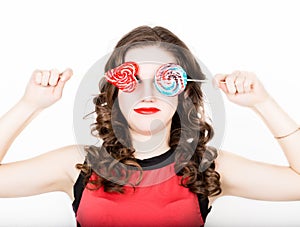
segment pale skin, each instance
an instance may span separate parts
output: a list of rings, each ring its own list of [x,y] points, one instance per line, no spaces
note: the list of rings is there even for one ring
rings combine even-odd
[[[291,135],[278,141],[288,161],[289,166],[281,166],[249,160],[229,152],[220,150],[216,161],[216,170],[221,174],[222,194],[216,197],[209,198],[211,203],[221,196],[229,195],[261,200],[282,201],[300,200],[300,130]],[[56,191],[66,192],[73,201],[73,187],[81,171],[75,168],[76,163],[84,163],[85,155],[81,145],[71,145],[50,151],[32,159],[10,163],[0,164],[0,197],[21,197]],[[34,71],[23,96],[17,104],[0,119],[0,160],[2,160],[16,138],[25,127],[42,111],[55,103],[61,98],[65,84],[74,75],[70,68],[61,73],[57,70],[38,70]],[[274,136],[286,135],[298,128],[297,123],[286,114],[269,94],[254,73],[239,71],[235,71],[229,74],[216,74],[215,79],[216,85],[225,93],[229,100],[236,104],[250,109],[258,114]],[[157,153],[152,152],[150,156],[155,156],[168,149],[166,143],[162,143],[157,149]],[[142,151],[137,148],[136,158],[149,158]],[[140,137],[146,140],[145,136],[140,132]],[[168,138],[168,134],[163,134],[164,138]],[[157,102],[153,98],[151,102]],[[130,58],[126,60],[136,60]],[[147,102],[150,100],[141,100]],[[55,162],[55,168],[52,167]],[[247,181],[244,180],[247,175]]]

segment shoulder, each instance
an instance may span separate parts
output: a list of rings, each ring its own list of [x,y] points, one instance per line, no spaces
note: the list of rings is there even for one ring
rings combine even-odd
[[[86,154],[85,147],[84,145],[68,145],[51,151],[45,154],[46,157],[47,155],[49,159],[51,157],[55,159],[56,159],[57,162],[70,163],[74,162],[83,163],[85,159]]]
[[[46,153],[37,158],[43,163],[48,166],[47,162],[48,163],[51,163],[55,165],[57,170],[59,170],[63,179],[64,179],[72,185],[76,182],[77,179],[80,172],[80,170],[75,166],[78,164],[83,164],[85,160],[87,152],[84,150],[86,150],[84,145],[69,145],[67,146],[61,147]]]
[[[222,190],[225,191],[227,186],[232,183],[233,178],[231,177],[236,176],[234,177],[239,176],[238,172],[242,172],[245,166],[248,166],[251,161],[243,157],[228,151],[220,150],[219,149],[218,154],[218,155],[215,161],[215,167],[216,171],[220,174],[222,186]]]
[[[87,153],[86,150],[86,146],[84,145],[71,145],[63,147],[62,147],[52,152],[56,154],[59,159],[57,162],[61,164],[65,167],[66,172],[69,176],[72,182],[75,183],[78,176],[80,172],[76,167],[77,164],[83,164],[86,158]]]
[[[69,160],[72,160],[80,162],[80,163],[84,161],[87,153],[86,150],[86,146],[84,145],[77,145],[73,144],[75,145],[70,145],[62,147],[52,152],[56,153],[60,153],[62,156],[66,156]]]
[[[87,153],[86,150],[86,146],[84,145],[69,145],[57,149],[52,151],[47,154],[49,156],[53,156],[55,165],[60,166],[61,170],[64,174],[63,173],[64,177],[66,183],[64,187],[64,191],[69,195],[72,200],[74,199],[73,194],[73,188],[80,174],[80,170],[75,166],[78,164],[82,164],[85,162]]]
[[[222,196],[229,195],[231,195],[230,190],[234,187],[241,181],[243,181],[244,176],[245,178],[244,172],[245,168],[244,167],[249,165],[252,161],[231,152],[226,151],[222,150],[218,150],[218,155],[216,159],[215,160],[215,169],[220,175],[220,179],[221,183],[222,193],[216,197],[212,198],[214,200]]]
[[[227,151],[222,150],[218,150],[218,154],[216,159],[215,160],[215,164],[216,172],[217,170],[220,174],[227,170],[229,168],[231,169],[233,167],[230,167],[233,163],[234,164],[237,159],[241,159],[242,157],[239,156]]]

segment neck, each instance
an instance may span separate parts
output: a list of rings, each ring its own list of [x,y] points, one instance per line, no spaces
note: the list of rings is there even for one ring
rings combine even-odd
[[[135,157],[139,159],[144,159],[149,158],[160,155],[164,153],[170,149],[169,143],[170,135],[170,130],[171,126],[167,126],[154,134],[146,134],[148,135],[143,134],[130,130],[133,139],[132,140],[133,146],[135,149]]]

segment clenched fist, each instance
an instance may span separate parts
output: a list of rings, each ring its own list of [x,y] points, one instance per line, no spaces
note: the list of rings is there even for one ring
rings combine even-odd
[[[47,70],[36,70],[34,71],[28,84],[22,100],[23,101],[33,106],[38,109],[43,109],[53,104],[61,98],[65,84],[69,80],[73,74],[72,70],[68,68],[63,72],[60,73],[57,69],[53,69],[49,71]]]
[[[242,71],[235,71],[230,74],[217,74],[215,77],[215,82],[218,87],[224,92],[230,101],[239,105],[249,107],[253,107],[257,104],[263,102],[268,99],[269,95],[263,86],[254,73]]]

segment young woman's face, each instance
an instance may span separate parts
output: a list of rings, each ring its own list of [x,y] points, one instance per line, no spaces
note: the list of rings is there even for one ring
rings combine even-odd
[[[156,71],[162,64],[169,63],[176,63],[175,59],[171,54],[160,48],[155,46],[149,46],[147,47],[139,47],[131,49],[126,53],[125,62],[129,62],[131,61],[136,62],[139,66],[139,71],[138,76],[139,82],[134,91],[129,93],[119,90],[118,97],[120,109],[128,123],[131,130],[136,133],[144,135],[152,135],[157,133],[166,128],[170,128],[172,118],[176,110],[178,103],[178,96],[169,97],[162,94],[156,89],[153,82]]]

